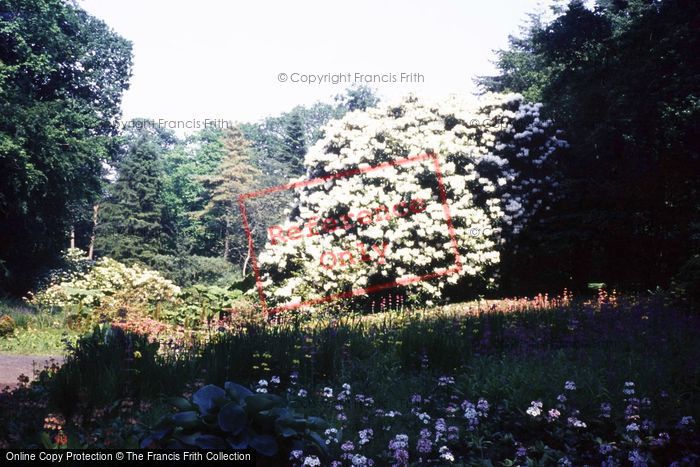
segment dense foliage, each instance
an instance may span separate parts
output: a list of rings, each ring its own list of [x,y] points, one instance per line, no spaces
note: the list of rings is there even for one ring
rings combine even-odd
[[[117,165],[118,172],[116,180],[108,188],[108,192],[99,209],[96,236],[95,252],[99,255],[108,256],[119,260],[130,259],[138,260],[148,263],[154,255],[168,251],[173,235],[166,209],[163,184],[164,173],[162,159],[163,146],[168,143],[159,132],[152,131],[145,120],[131,123],[141,123],[125,138],[126,152]]]
[[[646,1],[598,1],[594,9],[588,9],[582,1],[575,0],[563,9],[555,10],[555,18],[549,22],[536,17],[522,37],[512,38],[510,47],[497,55],[500,75],[480,80],[487,90],[519,92],[544,104],[544,113],[563,129],[572,148],[570,156],[561,161],[562,180],[560,200],[522,235],[519,251],[506,260],[506,283],[518,291],[541,287],[581,286],[587,282],[604,282],[630,288],[668,286],[672,276],[700,250],[700,179],[694,175],[700,173],[698,121],[700,117],[700,59],[696,51],[700,48],[700,3],[682,0]],[[533,263],[539,265],[540,274],[528,274]],[[682,271],[697,271],[690,264]]]
[[[251,422],[256,434],[281,435],[278,454],[298,465],[317,456],[323,463],[390,465],[432,461],[444,466],[452,461],[473,465],[584,464],[627,465],[632,463],[692,465],[697,462],[698,378],[697,318],[662,304],[662,297],[622,297],[602,292],[596,300],[582,301],[569,296],[473,303],[441,308],[408,310],[388,299],[376,305],[377,316],[356,316],[341,308],[324,315],[287,316],[273,323],[248,318],[223,331],[214,331],[211,341],[168,347],[145,336],[105,325],[76,342],[61,369],[49,367],[35,385],[0,395],[0,446],[38,446],[42,429],[53,447],[134,447],[157,440],[196,444],[199,433],[220,437]],[[201,420],[223,409],[220,402],[251,398],[250,392],[258,396],[255,410],[244,409],[245,419],[235,403],[223,419],[203,425]],[[294,448],[283,440],[306,435],[307,427],[321,435],[328,457],[311,446]],[[221,401],[209,394],[226,390],[225,381],[239,381]],[[268,413],[257,412],[259,402],[276,406]],[[16,410],[17,404],[24,406],[22,417],[3,416]],[[265,419],[286,418],[273,428],[265,424]],[[321,429],[315,416],[325,419],[329,425]],[[284,429],[291,416],[294,432]],[[220,387],[198,393],[210,383]],[[206,405],[208,415],[200,414],[200,405]],[[215,438],[206,437],[200,442],[217,442]]]
[[[115,153],[114,140],[122,93],[127,87],[131,71],[131,44],[116,34],[102,22],[71,3],[60,0],[2,0],[0,6],[0,177],[0,292],[24,293],[31,287],[34,277],[65,248],[70,226],[84,217],[84,211],[99,194],[103,162],[110,160]]]

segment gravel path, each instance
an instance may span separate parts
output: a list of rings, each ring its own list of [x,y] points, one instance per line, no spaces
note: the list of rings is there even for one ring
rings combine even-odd
[[[0,353],[0,390],[6,386],[15,387],[18,382],[17,378],[22,374],[27,375],[30,379],[34,379],[33,372],[34,369],[42,369],[49,359],[54,358],[57,362],[61,363],[64,357],[55,356],[19,355]]]

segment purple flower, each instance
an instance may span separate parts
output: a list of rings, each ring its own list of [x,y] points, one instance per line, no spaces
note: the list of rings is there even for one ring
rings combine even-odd
[[[403,434],[397,434],[389,443],[389,450],[406,449],[408,446],[408,441],[409,439],[407,435]]]
[[[427,413],[423,412],[419,412],[417,415],[418,419],[423,423],[428,425],[431,419],[431,418]]]
[[[486,417],[488,412],[490,408],[490,406],[487,400],[483,398],[480,398],[477,403],[476,407],[479,412],[479,416]]]
[[[588,426],[584,422],[580,420],[575,417],[570,417],[566,420],[570,427],[571,426],[577,428],[585,428]]]
[[[626,406],[625,411],[625,419],[629,421],[639,419],[639,408],[636,404],[632,403],[631,403]],[[630,402],[634,401],[630,398]]]
[[[432,443],[430,439],[424,438],[420,438],[417,443],[417,444],[416,448],[419,453],[424,454],[430,453],[432,450]]]
[[[367,444],[373,437],[374,433],[372,429],[368,428],[369,429],[363,429],[358,432],[360,440],[359,439],[359,444],[362,445]]]
[[[448,441],[455,442],[459,440],[459,427],[455,426],[451,426],[449,427],[448,428]]]
[[[478,413],[474,405],[467,401],[462,402],[462,407],[464,411],[464,418],[471,421],[472,420],[476,420],[478,416]]]
[[[338,430],[334,428],[330,428],[324,431],[324,433],[326,437],[325,443],[328,445],[332,443],[337,443],[338,441]]]
[[[460,409],[457,405],[453,403],[449,403],[445,409],[446,414],[451,417],[454,417],[454,414]]]
[[[351,457],[351,462],[353,466],[370,466],[374,465],[374,462],[366,457],[360,454],[356,454]]]
[[[438,432],[443,432],[447,430],[447,427],[444,419],[440,418],[441,419],[437,419],[435,423],[435,430]]]
[[[341,450],[345,451],[346,452],[354,451],[355,450],[355,446],[353,442],[351,441],[345,441],[341,446]]]
[[[684,429],[685,428],[689,428],[696,423],[692,416],[685,416],[683,417],[682,417],[678,424],[678,428]]]
[[[409,455],[408,451],[404,449],[399,449],[395,451],[394,452],[393,457],[396,462],[395,466],[406,466],[408,465]]]
[[[654,422],[650,420],[643,420],[641,424],[641,429],[646,432],[651,432],[654,430],[655,426]]]
[[[455,381],[453,377],[447,376],[441,376],[438,380],[438,386],[443,387],[456,384],[455,383]]]
[[[629,432],[638,432],[640,429],[639,425],[636,423],[631,423],[626,426],[626,431]]]
[[[547,416],[547,420],[550,422],[557,420],[560,416],[561,414],[559,410],[555,409],[550,409],[548,412]]]
[[[650,445],[660,447],[664,446],[670,442],[670,436],[669,434],[665,432],[660,432],[657,437],[652,440],[651,439]]]
[[[634,467],[644,467],[648,466],[646,456],[637,450],[632,450],[629,454],[628,459]]]

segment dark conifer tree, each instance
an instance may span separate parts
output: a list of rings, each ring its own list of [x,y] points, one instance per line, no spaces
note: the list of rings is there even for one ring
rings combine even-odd
[[[285,130],[285,135],[283,145],[283,153],[282,158],[288,164],[291,176],[296,176],[304,173],[303,164],[304,157],[307,151],[304,123],[298,113],[293,113],[289,118]]]
[[[142,130],[129,145],[126,154],[118,166],[118,178],[108,189],[108,196],[101,209],[96,244],[97,255],[109,256],[121,260],[135,259],[148,263],[153,256],[167,251],[170,243],[168,224],[163,196],[161,148],[156,138]]]

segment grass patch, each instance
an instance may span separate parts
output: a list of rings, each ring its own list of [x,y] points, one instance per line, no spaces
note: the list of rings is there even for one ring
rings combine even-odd
[[[78,336],[77,333],[65,329],[47,328],[42,328],[36,329],[30,328],[24,329],[20,328],[11,336],[0,338],[0,352],[24,355],[56,355],[65,352],[67,342],[75,342]]]
[[[76,341],[78,333],[67,328],[64,312],[58,312],[38,311],[34,308],[21,301],[4,299],[0,301],[0,315],[6,315],[12,318],[14,325],[14,332],[4,336],[0,337],[0,352],[30,355],[54,355],[62,353],[66,350],[67,343]]]

